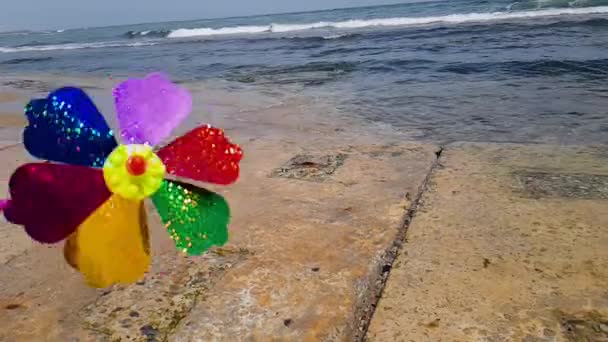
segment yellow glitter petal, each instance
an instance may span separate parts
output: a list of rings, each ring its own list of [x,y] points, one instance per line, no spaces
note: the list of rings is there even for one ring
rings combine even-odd
[[[140,280],[149,267],[150,259],[148,230],[143,202],[131,201],[116,195],[114,195],[94,212],[80,225],[75,233],[66,242],[64,254],[67,261],[84,275],[89,285],[100,288],[109,286],[116,283],[131,283]]]

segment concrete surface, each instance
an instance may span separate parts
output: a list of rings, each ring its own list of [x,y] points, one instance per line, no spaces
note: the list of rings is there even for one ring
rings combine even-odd
[[[361,341],[369,325],[368,341],[608,341],[608,150],[604,147],[575,147],[503,144],[453,144],[446,147],[437,165],[436,145],[403,142],[408,137],[384,128],[378,132],[366,129],[354,117],[334,117],[330,108],[317,108],[313,102],[295,98],[276,104],[236,90],[230,94],[195,83],[186,85],[194,94],[196,111],[176,134],[204,122],[226,129],[227,134],[245,149],[241,180],[233,186],[211,189],[225,195],[233,212],[229,244],[199,257],[186,257],[177,251],[148,202],[153,264],[146,278],[136,284],[93,290],[63,261],[62,244],[49,246],[33,243],[20,228],[0,220],[0,341]],[[19,143],[23,119],[20,109],[25,98],[40,95],[60,84],[84,84],[108,120],[115,127],[110,88],[117,80],[101,79],[57,79],[53,77],[36,79],[2,78],[1,84],[11,91],[0,90],[0,193],[6,193],[8,178],[16,167],[30,160]],[[408,235],[396,262],[392,262],[409,225]],[[379,303],[377,294],[383,289],[386,275],[390,274]]]
[[[7,251],[0,264],[0,341],[259,341],[282,340],[310,341],[327,340],[353,340],[359,333],[360,318],[373,300],[385,260],[400,232],[404,215],[435,159],[436,146],[411,143],[384,145],[338,145],[334,142],[355,141],[344,137],[328,138],[307,131],[296,144],[290,141],[298,136],[255,138],[242,144],[246,152],[241,180],[234,186],[216,189],[225,195],[233,211],[230,245],[200,257],[186,258],[177,253],[152,208],[148,205],[154,265],[145,280],[137,284],[100,290],[87,288],[80,276],[63,261],[61,246],[48,246],[31,243],[20,228],[4,223],[0,228],[3,235],[11,232],[1,244]],[[0,161],[10,161],[2,171],[8,176],[17,165],[27,160],[20,146],[0,151]],[[275,170],[299,168],[294,177],[284,177]],[[340,163],[324,163],[339,156]]]
[[[574,147],[527,145],[466,144],[450,144],[443,152],[439,167],[433,173],[428,191],[424,193],[420,206],[407,233],[407,241],[395,262],[367,335],[370,341],[608,341],[608,186],[608,150],[604,147]]]

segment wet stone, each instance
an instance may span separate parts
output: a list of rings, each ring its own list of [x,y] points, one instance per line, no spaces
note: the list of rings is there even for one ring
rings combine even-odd
[[[278,177],[295,179],[319,182],[326,180],[330,176],[342,165],[347,157],[347,155],[339,153],[338,154],[315,156],[316,155],[305,154],[297,155],[288,161],[286,164],[272,172],[271,177]]]
[[[549,197],[556,197],[582,199],[597,199],[608,200],[608,175],[580,174],[553,173],[537,172],[520,172],[515,174],[516,179],[522,188],[521,190],[528,196],[536,198]]]
[[[8,81],[3,83],[3,85],[18,89],[30,90],[34,90],[44,92],[49,92],[51,88],[49,85],[41,81],[34,80],[30,80],[24,79],[26,80],[22,80]]]

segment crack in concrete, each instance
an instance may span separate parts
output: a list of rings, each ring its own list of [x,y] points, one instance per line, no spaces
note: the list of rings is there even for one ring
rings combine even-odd
[[[15,143],[13,144],[8,145],[1,147],[0,146],[0,151],[2,151],[18,146],[19,146],[23,143]]]
[[[406,235],[416,213],[422,197],[427,190],[432,176],[434,172],[440,165],[440,158],[444,150],[442,145],[435,153],[436,157],[430,167],[424,179],[421,183],[415,196],[404,215],[403,222],[391,247],[385,253],[382,258],[380,273],[376,278],[369,290],[373,293],[368,296],[372,298],[366,303],[365,301],[355,316],[359,322],[358,328],[354,335],[354,341],[359,342],[364,342],[372,319],[389,277],[394,262],[401,251],[404,244],[407,242]],[[404,196],[409,196],[408,192]]]

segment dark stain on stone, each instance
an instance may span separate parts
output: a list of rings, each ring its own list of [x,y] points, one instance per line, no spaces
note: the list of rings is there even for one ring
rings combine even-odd
[[[13,310],[22,308],[26,308],[23,305],[19,304],[9,304],[5,306],[5,309],[9,310]]]
[[[4,82],[3,85],[18,89],[35,90],[42,92],[46,92],[50,91],[50,86],[44,82],[33,80],[29,80],[25,79],[21,80],[10,81]]]
[[[598,199],[603,200],[608,200],[608,175],[586,174],[576,174],[533,172],[522,171],[514,173],[523,193],[527,196],[534,198],[542,198],[544,197],[553,198]]]
[[[440,319],[438,318],[424,325],[428,328],[437,328],[439,325]]]
[[[158,330],[153,327],[150,325],[145,325],[140,328],[140,330],[141,334],[145,336],[147,341],[155,341],[157,340]]]
[[[561,312],[558,312],[558,316],[560,317],[560,321],[564,334],[568,341],[576,342],[589,341],[604,341],[608,340],[608,317],[605,317],[595,311],[572,315]]]
[[[276,169],[271,173],[270,177],[276,177],[287,178],[317,182],[321,182],[325,180],[335,172],[344,162],[348,155],[339,153],[337,154],[317,156],[306,154],[296,155],[280,168]]]
[[[486,268],[491,264],[490,260],[488,258],[484,258],[483,261],[483,267]]]
[[[554,337],[555,335],[555,331],[552,331],[554,330],[548,328],[544,328],[543,331],[543,336],[548,337]]]
[[[318,267],[313,267],[311,270],[314,272],[317,272],[321,269]]]
[[[293,322],[293,320],[291,319],[285,319],[283,322],[283,324],[287,327],[289,327]]]
[[[129,314],[130,317],[138,317],[140,316],[138,312],[136,311],[131,311]]]

